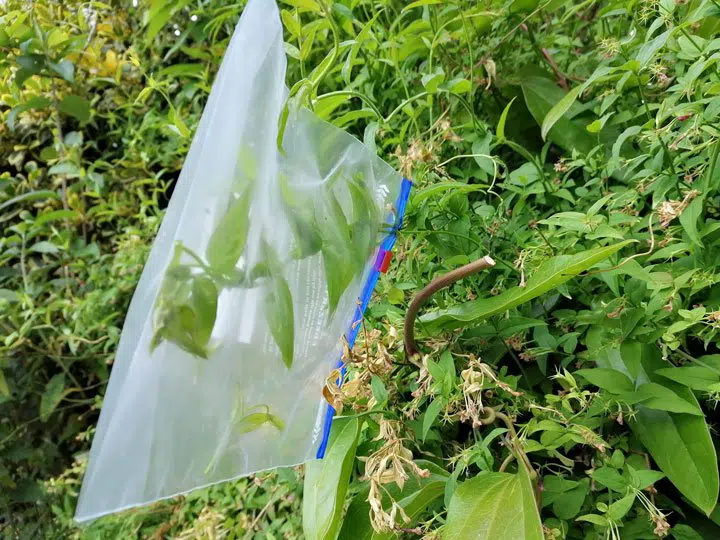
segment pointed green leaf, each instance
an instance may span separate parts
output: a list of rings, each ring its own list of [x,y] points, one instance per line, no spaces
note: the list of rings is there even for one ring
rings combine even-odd
[[[572,106],[580,95],[598,79],[610,73],[614,69],[607,66],[601,66],[582,84],[572,89],[549,110],[542,123],[541,135],[544,140],[551,129],[565,114]]]
[[[439,86],[444,82],[445,78],[445,74],[442,68],[438,68],[434,73],[423,75],[421,79],[421,83],[428,93],[433,94],[437,92]]]
[[[656,374],[698,391],[708,391],[708,387],[713,384],[720,382],[720,374],[713,370],[705,367],[697,366],[684,366],[680,367],[663,368],[655,371]]]
[[[460,484],[451,498],[446,523],[443,529],[443,538],[451,540],[543,540],[544,534],[531,483],[524,467],[521,467],[517,474],[500,473],[481,473],[477,476]]]
[[[422,435],[421,439],[424,442],[430,430],[436,419],[442,410],[444,406],[443,399],[437,398],[429,405],[425,412],[423,419],[422,431]]]
[[[606,515],[611,520],[618,522],[627,514],[632,507],[636,497],[634,493],[632,493],[609,505]]]
[[[239,432],[241,434],[246,434],[261,428],[264,424],[269,424],[276,428],[277,430],[282,431],[285,426],[284,422],[277,416],[271,413],[269,407],[266,405],[260,405],[253,408],[256,409],[261,409],[261,412],[256,412],[250,413],[242,417],[235,423],[235,427]]]
[[[193,278],[191,304],[196,317],[194,331],[193,333],[196,340],[201,346],[206,346],[210,339],[216,318],[218,295],[218,289],[214,282],[209,278],[205,276],[197,276]]]
[[[283,362],[288,369],[292,367],[294,355],[294,311],[291,292],[288,284],[283,275],[278,272],[273,275],[266,294],[264,302],[266,318],[271,334],[280,350]]]
[[[541,134],[543,139],[546,139],[547,135],[550,130],[575,102],[583,90],[583,86],[579,85],[571,90],[559,101],[551,108],[545,117],[542,124]]]
[[[47,62],[48,67],[59,75],[65,80],[70,83],[74,83],[74,66],[72,62],[68,59],[64,59],[57,63],[51,62]]]
[[[209,240],[206,252],[207,261],[213,268],[222,273],[229,273],[237,264],[245,248],[249,227],[249,218],[252,190],[247,188],[240,196],[232,201],[224,215],[220,220]]]
[[[333,315],[341,297],[356,275],[355,259],[352,254],[351,249],[350,228],[342,208],[330,189],[326,195],[325,211],[316,220],[323,243],[322,247],[323,263],[327,285],[329,304],[329,316]]]
[[[704,416],[701,410],[697,405],[697,402],[692,403],[682,398],[672,390],[660,384],[650,382],[640,385],[634,393],[630,395],[622,395],[618,398],[632,404],[640,403],[645,407],[653,409],[677,413],[682,413],[700,416]]]
[[[307,539],[320,540],[335,540],[342,523],[342,513],[345,501],[345,497],[354,465],[356,448],[361,425],[356,417],[344,420],[334,420],[328,448],[324,459],[311,461],[306,464],[305,473],[303,501],[303,530]]]
[[[578,375],[582,377],[592,384],[611,393],[618,394],[625,392],[631,392],[634,388],[632,381],[623,373],[617,370],[602,368],[595,368],[591,369],[583,369],[573,372],[573,375]]]
[[[505,126],[508,114],[511,107],[516,98],[515,96],[506,106],[501,114],[497,125],[496,132],[496,136],[498,140],[503,141],[505,138]]]
[[[65,392],[65,375],[63,372],[52,377],[47,384],[41,397],[39,415],[42,422],[46,422],[62,400]]]
[[[667,30],[653,39],[643,44],[635,59],[640,63],[640,67],[645,67],[652,59],[659,49],[661,49],[665,44],[670,36],[672,28]]]
[[[541,126],[551,109],[565,97],[565,92],[549,79],[538,76],[527,76],[520,82],[526,104],[536,122]],[[556,121],[548,133],[548,139],[570,152],[574,149],[584,153],[589,152],[596,144],[596,138],[588,133],[585,128],[585,123],[571,119],[564,113]],[[574,116],[571,103],[566,112]]]
[[[470,301],[452,308],[424,315],[421,320],[428,332],[433,333],[441,330],[476,324],[494,315],[503,313],[510,309],[533,299],[555,288],[617,252],[633,241],[629,240],[612,245],[588,250],[572,255],[564,255],[553,257],[541,265],[534,273],[524,287],[515,287],[497,296]]]
[[[703,212],[704,196],[700,195],[695,198],[680,215],[679,220],[683,228],[695,245],[702,247],[703,243],[700,238],[698,230],[698,220]]]

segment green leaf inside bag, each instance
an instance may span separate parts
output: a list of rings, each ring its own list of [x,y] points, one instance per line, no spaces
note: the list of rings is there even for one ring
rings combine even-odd
[[[265,243],[263,249],[265,256],[265,263],[269,272],[269,278],[264,303],[266,320],[272,336],[280,350],[283,362],[288,369],[292,367],[294,355],[294,310],[291,292],[288,284],[283,274],[283,268],[269,244]]]
[[[271,277],[272,281],[269,285],[267,294],[265,298],[265,306],[266,316],[270,331],[281,352],[283,362],[287,368],[291,368],[293,363],[294,349],[294,315],[292,297],[288,283],[280,273]]]
[[[252,190],[248,188],[237,198],[231,202],[226,212],[219,222],[208,242],[206,254],[208,264],[220,273],[229,273],[236,266],[244,250],[248,236],[250,204],[252,195]]]
[[[328,190],[326,194],[326,203],[323,214],[317,220],[322,241],[322,248],[323,262],[327,284],[329,303],[329,315],[333,315],[341,297],[355,276],[355,263],[356,259],[353,255],[351,249],[351,238],[347,219],[340,204],[332,191]]]

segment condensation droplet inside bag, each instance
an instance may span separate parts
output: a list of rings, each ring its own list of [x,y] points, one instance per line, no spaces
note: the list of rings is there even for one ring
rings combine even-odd
[[[326,408],[320,389],[341,355],[341,338],[351,322],[391,205],[400,191],[401,176],[354,138],[305,110],[291,112],[280,153],[277,147],[278,120],[286,101],[284,46],[278,8],[272,0],[251,0],[247,5],[226,52],[179,179],[129,309],[93,443],[75,518],[84,521],[262,470],[299,464],[314,458],[322,439]]]

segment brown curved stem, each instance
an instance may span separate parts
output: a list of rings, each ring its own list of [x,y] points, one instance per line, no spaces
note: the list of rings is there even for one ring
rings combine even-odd
[[[406,314],[404,324],[404,343],[406,354],[410,360],[413,360],[419,353],[414,337],[414,326],[415,320],[420,309],[429,299],[434,294],[438,291],[449,286],[459,280],[487,268],[495,265],[495,261],[489,256],[484,257],[450,272],[435,279],[417,294],[411,303]]]

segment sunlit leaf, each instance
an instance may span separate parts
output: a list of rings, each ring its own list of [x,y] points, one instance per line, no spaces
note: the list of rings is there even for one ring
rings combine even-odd
[[[306,464],[303,499],[303,530],[307,538],[322,540],[334,540],[342,524],[341,518],[346,494],[354,464],[356,447],[361,425],[356,417],[345,420],[334,420],[328,448],[324,459],[311,461]]]
[[[572,255],[562,255],[551,258],[540,266],[532,275],[524,287],[515,287],[497,296],[470,301],[451,308],[427,314],[420,319],[429,333],[441,330],[476,324],[494,315],[499,314],[552,290],[620,250],[633,242],[629,240],[612,245],[588,250]]]
[[[544,539],[542,526],[531,483],[527,471],[521,466],[517,474],[484,472],[460,484],[455,491],[449,505],[446,523],[443,532],[443,538],[457,540],[540,540]]]

